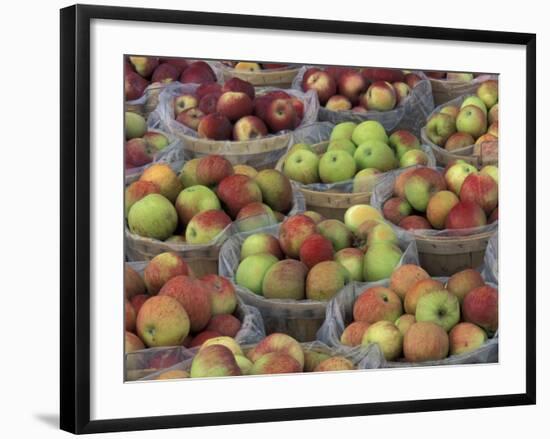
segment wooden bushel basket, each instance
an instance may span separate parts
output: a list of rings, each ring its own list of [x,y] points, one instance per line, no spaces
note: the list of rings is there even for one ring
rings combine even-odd
[[[270,69],[254,71],[235,70],[228,67],[222,69],[223,80],[226,81],[235,77],[248,82],[257,87],[261,87],[270,86],[284,88],[289,88],[300,69],[300,67],[284,69]]]

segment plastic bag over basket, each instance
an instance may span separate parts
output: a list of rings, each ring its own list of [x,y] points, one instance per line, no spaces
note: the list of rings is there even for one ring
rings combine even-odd
[[[375,120],[381,123],[387,131],[393,131],[398,125],[403,129],[411,131],[418,136],[421,128],[425,123],[427,117],[432,111],[434,107],[431,85],[427,78],[423,72],[414,72],[423,79],[412,89],[410,94],[395,109],[383,112],[369,111],[365,113],[361,113],[350,111],[332,111],[322,107],[319,108],[319,121],[328,121],[335,124],[346,121],[352,121],[358,123],[368,120]],[[306,71],[313,66],[303,66],[293,80],[292,87],[297,90],[302,90],[302,85],[303,77]]]
[[[243,70],[239,70],[232,67],[221,62],[214,62],[212,65],[220,74],[224,82],[235,77],[248,82],[257,87],[264,87],[268,86],[286,88],[290,87],[294,78],[300,70],[300,66],[291,64],[283,67],[272,69],[265,69],[253,71]]]
[[[471,81],[462,81],[430,78],[429,80],[431,84],[435,106],[437,106],[463,95],[475,93],[479,85],[483,82],[492,79],[498,79],[498,75],[481,75]]]

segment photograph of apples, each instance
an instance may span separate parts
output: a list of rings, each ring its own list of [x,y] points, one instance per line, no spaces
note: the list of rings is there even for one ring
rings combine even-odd
[[[498,362],[498,74],[487,72],[446,72],[375,67],[314,66],[243,60],[205,60],[131,55],[124,56],[125,259],[124,264],[125,377],[127,381],[204,378],[413,367],[434,367]]]

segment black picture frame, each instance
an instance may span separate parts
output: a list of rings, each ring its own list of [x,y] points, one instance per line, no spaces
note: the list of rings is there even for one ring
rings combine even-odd
[[[536,34],[335,21],[151,9],[77,5],[61,9],[60,33],[61,65],[61,127],[61,243],[61,278],[60,425],[62,429],[76,434],[152,429],[312,419],[316,418],[357,416],[535,404],[536,398],[536,204]],[[268,29],[362,35],[512,44],[526,46],[526,87],[527,203],[526,253],[527,257],[526,358],[526,393],[489,396],[295,408],[119,419],[90,420],[90,149],[90,22],[94,19],[134,21]]]

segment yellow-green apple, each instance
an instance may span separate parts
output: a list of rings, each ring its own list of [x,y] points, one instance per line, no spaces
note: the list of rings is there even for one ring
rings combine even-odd
[[[209,210],[221,210],[221,205],[215,193],[207,187],[202,185],[196,185],[187,188],[181,191],[176,200],[175,206],[179,219],[182,224],[187,225],[195,215],[201,212]]]
[[[348,247],[350,248],[344,248],[338,251],[334,256],[334,260],[342,265],[349,273],[351,280],[361,282],[363,281],[363,272],[362,268],[364,255],[362,251],[356,248]]]
[[[487,135],[490,135],[497,139],[498,139],[498,121],[495,121],[489,125],[487,132]]]
[[[243,207],[238,213],[235,219],[237,227],[240,232],[247,232],[272,225],[276,224],[277,220],[273,211],[268,205],[260,202],[252,202]]]
[[[320,221],[317,225],[319,233],[330,241],[335,251],[337,251],[351,246],[353,242],[353,235],[343,222],[335,219],[328,219]]]
[[[384,218],[390,221],[395,224],[399,224],[401,220],[411,214],[412,208],[408,201],[402,198],[396,197],[392,197],[387,200],[383,205],[383,209],[382,210]]]
[[[179,82],[184,83],[193,83],[198,84],[211,83],[216,82],[216,76],[212,69],[205,61],[200,61],[194,62],[180,74]]]
[[[478,97],[473,95],[465,98],[460,107],[461,111],[464,107],[471,105],[478,107],[487,117],[487,108],[483,101]]]
[[[287,218],[281,225],[279,231],[279,241],[281,248],[287,257],[295,259],[299,259],[299,251],[304,241],[313,234],[318,233],[318,229],[314,221],[307,216],[300,214]]]
[[[262,295],[262,285],[265,275],[271,266],[278,262],[277,258],[271,254],[267,253],[260,253],[248,256],[241,261],[237,269],[235,276],[235,280],[237,284],[246,288],[259,295]]]
[[[470,201],[476,203],[484,210],[488,216],[498,204],[498,183],[491,177],[481,173],[472,173],[466,177],[461,187],[460,194],[460,201]]]
[[[446,106],[442,108],[438,113],[447,114],[453,117],[453,118],[455,121],[457,116],[458,116],[460,109],[458,106],[452,105],[446,105]]]
[[[352,106],[351,102],[345,96],[339,95],[332,95],[325,104],[325,108],[332,111],[347,111],[351,110]]]
[[[389,223],[379,221],[378,223],[370,222],[365,222],[358,227],[357,237],[364,242],[365,235],[366,233],[366,249],[376,244],[384,242],[385,243],[398,244],[398,239],[394,230]]]
[[[242,243],[240,256],[241,260],[251,255],[261,253],[270,253],[278,259],[283,259],[283,253],[281,249],[277,238],[272,235],[265,233],[257,233],[249,236]]]
[[[243,207],[253,202],[263,202],[262,193],[259,186],[252,178],[242,175],[235,174],[225,177],[219,184],[217,188],[217,193],[219,198],[222,202],[229,214],[234,218]]]
[[[148,263],[144,270],[143,277],[147,290],[150,295],[156,295],[167,281],[176,276],[181,275],[190,275],[190,270],[187,264],[181,256],[174,252],[165,252],[157,255],[152,259]]]
[[[254,86],[250,83],[239,78],[233,77],[225,82],[221,90],[223,94],[224,93],[229,91],[236,92],[242,92],[247,94],[251,98],[249,99],[254,99],[255,95],[255,91]]]
[[[439,112],[430,117],[426,125],[426,133],[430,141],[437,145],[442,146],[444,145],[449,137],[457,131],[457,127],[455,125],[455,119],[451,115]]]
[[[384,142],[376,140],[366,140],[358,146],[354,156],[358,169],[375,168],[381,171],[387,171],[396,167],[396,159],[393,150]]]
[[[457,131],[467,133],[471,135],[476,139],[487,131],[487,118],[482,109],[475,105],[468,105],[461,108],[460,112],[456,120],[456,127]]]
[[[401,104],[404,100],[404,99],[408,97],[411,91],[411,90],[407,83],[403,82],[396,82],[392,83],[392,85],[393,89],[394,88],[396,96],[396,105],[397,105]]]
[[[124,74],[124,83],[125,99],[130,101],[138,99],[143,95],[145,91],[149,84],[149,82],[134,71],[130,71]]]
[[[205,113],[198,108],[191,108],[178,114],[176,118],[177,122],[178,122],[196,131],[199,129],[201,122],[205,117]],[[207,126],[209,131],[204,131],[210,133],[214,132],[213,127],[214,124],[211,121],[204,125],[203,126],[203,131]],[[227,139],[229,137],[223,137],[223,139]],[[202,136],[206,138],[206,135]],[[217,132],[214,133],[218,134]]]
[[[176,116],[185,111],[191,108],[195,108],[199,106],[199,101],[195,95],[189,94],[183,94],[173,98],[173,107],[175,116]]]
[[[403,336],[414,323],[416,323],[416,319],[414,315],[408,314],[403,314],[395,321],[395,325],[399,330]]]
[[[188,315],[186,311],[179,301],[170,296],[154,296],[144,303],[139,312],[136,323],[137,333],[142,341],[149,347],[174,346],[181,345],[183,341],[188,334],[190,329],[190,323]]]
[[[405,153],[401,158],[399,162],[399,166],[403,168],[416,165],[427,165],[429,161],[429,157],[424,151],[420,150],[412,150]]]
[[[368,110],[381,111],[388,111],[392,109],[396,106],[397,100],[396,92],[391,83],[384,81],[374,81],[368,88],[366,92],[363,96],[362,103]]]
[[[246,115],[237,120],[233,128],[233,139],[237,141],[242,141],[253,140],[259,138],[265,137],[268,133],[267,127],[263,121],[256,116],[250,115]]]
[[[249,95],[243,92],[233,91],[225,91],[218,99],[216,106],[216,111],[227,118],[232,122],[234,122],[245,116],[252,114],[253,110],[253,102]]]
[[[206,328],[206,330],[214,331],[218,333],[222,336],[235,337],[240,329],[241,327],[241,323],[239,319],[234,316],[230,314],[219,314],[217,315],[213,315]]]
[[[449,151],[460,149],[474,144],[475,140],[470,134],[461,132],[457,132],[450,136],[444,144],[444,148]]]
[[[488,113],[488,124],[492,125],[493,124],[496,122],[498,122],[498,103],[491,107],[491,108]]]
[[[466,322],[462,322],[453,327],[449,334],[449,350],[450,355],[458,355],[472,352],[480,348],[487,340],[487,335],[483,329],[472,323]]]
[[[338,150],[342,150],[349,153],[352,157],[356,150],[356,147],[354,143],[349,139],[337,139],[335,140],[331,140],[328,146],[327,151],[328,152]]]
[[[241,164],[237,164],[232,166],[235,174],[240,174],[245,175],[251,178],[255,178],[258,173],[256,169],[249,165]]]
[[[168,164],[160,163],[156,163],[145,169],[139,179],[139,180],[152,182],[158,185],[161,194],[171,202],[174,203],[180,192],[183,188],[182,184],[177,175]]]
[[[405,82],[411,89],[415,87],[422,79],[418,74],[414,73],[409,73],[405,74],[404,79]]]
[[[210,93],[203,96],[199,101],[197,108],[205,115],[212,114],[217,111],[217,105],[220,95],[221,97],[221,92],[213,92],[215,93]],[[210,83],[206,85],[211,85]]]
[[[324,301],[328,301],[350,281],[350,273],[342,265],[335,261],[324,261],[315,265],[309,272],[306,279],[306,297],[311,300]]]
[[[261,190],[263,202],[278,212],[286,213],[292,208],[292,187],[288,177],[279,171],[274,169],[266,169],[257,173],[254,180]]]
[[[412,150],[416,150],[420,149],[420,143],[417,137],[409,131],[405,130],[398,130],[391,134],[389,138],[388,145],[393,149],[398,160],[400,160],[405,153]]]
[[[323,183],[335,183],[352,179],[356,172],[356,162],[351,154],[343,150],[333,150],[325,152],[319,162],[319,174],[320,178]]]
[[[453,72],[448,72],[446,78],[447,80],[452,81],[468,82],[473,80],[475,78],[474,77],[473,73]]]
[[[464,321],[473,323],[486,330],[489,334],[493,334],[498,328],[498,291],[494,288],[488,285],[484,285],[473,289],[465,295],[462,306]]]
[[[211,312],[212,316],[231,314],[235,311],[237,304],[237,299],[235,289],[232,284],[227,278],[213,274],[208,274],[200,278],[209,294],[211,305]],[[221,334],[225,336],[230,334]],[[216,330],[215,328],[208,328]]]
[[[146,347],[145,346],[138,336],[131,332],[127,331],[125,331],[125,354],[133,352],[144,349]]]
[[[135,296],[145,294],[146,290],[145,284],[141,276],[130,265],[126,264],[124,266],[124,293],[125,298],[131,300]]]
[[[340,341],[343,345],[352,347],[360,345],[364,335],[371,323],[360,321],[355,321],[348,325],[341,334]]]
[[[396,269],[391,275],[389,284],[389,288],[397,294],[403,302],[407,292],[414,285],[421,280],[430,278],[429,274],[424,269],[417,265],[413,264],[404,264]]]
[[[143,139],[147,144],[151,151],[161,151],[169,145],[169,141],[167,137],[163,134],[158,132],[151,131],[144,133]]]
[[[199,184],[197,180],[196,170],[201,159],[199,158],[195,158],[185,162],[185,163],[180,171],[179,176],[181,182],[184,188],[187,188]]]
[[[297,127],[299,123],[299,120],[295,108],[289,99],[273,99],[269,104],[266,112],[265,119],[266,124],[272,132],[277,132],[285,130],[291,130]]]
[[[236,361],[234,354],[227,347],[220,345],[212,345],[200,350],[194,357],[191,365],[190,374],[190,378],[218,377],[223,376],[237,376],[242,375],[241,370]]]
[[[378,210],[371,206],[366,204],[357,204],[347,209],[344,215],[344,222],[348,229],[355,233],[357,232],[360,225],[364,222],[371,219],[382,220],[383,218],[381,214]]]
[[[308,210],[308,211],[303,212],[303,215],[307,216],[312,219],[315,223],[315,224],[319,224],[321,222],[325,220],[325,218],[319,213],[315,211]]]
[[[410,168],[404,170],[397,175],[395,180],[393,193],[396,197],[403,198],[405,197],[404,190],[404,186],[409,177],[413,175],[413,173],[419,168]]]
[[[305,287],[308,268],[302,262],[292,259],[285,259],[274,264],[268,269],[263,279],[262,286],[263,296],[269,299],[289,299],[300,300],[305,298]]]
[[[355,144],[355,145],[359,145],[363,143],[368,140],[377,140],[386,144],[389,140],[385,130],[383,126],[380,122],[373,120],[370,120],[359,123],[353,131],[351,139]]]
[[[166,198],[159,194],[149,194],[134,204],[130,209],[128,215],[128,225],[131,232],[140,236],[162,240],[171,236],[177,228],[178,218],[176,210],[170,201]]]
[[[202,281],[186,275],[178,275],[168,280],[159,291],[158,296],[168,296],[177,300],[186,311],[190,322],[190,330],[195,333],[200,331],[206,327],[212,315],[212,311],[210,297],[208,288]]]
[[[235,359],[241,371],[242,375],[250,375],[250,374],[253,364],[250,360],[243,355],[235,355]]]
[[[272,374],[291,373],[295,373],[302,372],[302,367],[295,358],[289,355],[281,352],[270,352],[262,356],[254,362],[250,371],[250,375]]]
[[[128,58],[130,62],[134,68],[136,72],[145,78],[149,78],[153,72],[159,64],[159,60],[157,57],[139,56],[129,56]]]
[[[409,204],[416,210],[420,212],[425,212],[432,196],[440,191],[440,186],[432,183],[431,181],[417,174],[413,174],[407,181],[404,188],[405,193],[405,197]]]
[[[386,81],[391,83],[394,82],[403,81],[404,77],[403,71],[398,69],[380,68],[362,68],[361,73],[364,77],[370,81]]]
[[[349,121],[345,121],[347,122],[342,122],[334,126],[331,132],[329,141],[345,139],[346,140],[352,140],[352,135],[357,125],[356,123]]]
[[[361,344],[364,346],[368,346],[372,344],[377,344],[379,347],[386,360],[391,361],[396,359],[401,355],[403,342],[403,335],[397,327],[392,321],[382,320],[371,324],[364,335]]]
[[[185,236],[183,235],[173,235],[168,238],[164,240],[164,242],[171,243],[179,244],[183,244],[187,241],[185,241]]]
[[[286,354],[290,356],[296,360],[302,369],[304,365],[304,353],[300,343],[290,336],[282,333],[272,333],[259,342],[248,354],[248,358],[253,362],[258,361],[263,356],[269,353],[276,352]]]
[[[335,356],[329,358],[322,361],[315,367],[314,372],[337,371],[356,370],[355,366],[352,361],[342,356]]]
[[[136,113],[132,112],[125,112],[125,135],[126,139],[141,138],[147,131],[147,124],[144,118],[140,115]]]
[[[197,129],[199,137],[215,140],[230,140],[232,136],[233,127],[229,119],[224,115],[217,113],[212,113],[201,117]]]
[[[317,264],[324,261],[331,261],[334,257],[334,249],[331,241],[320,234],[312,234],[305,239],[301,245],[299,253],[300,261],[310,269]]]
[[[466,178],[469,174],[476,173],[477,169],[472,165],[467,163],[461,162],[457,162],[448,168],[444,175],[445,181],[449,189],[457,195],[459,194],[463,183]]]
[[[460,321],[460,305],[457,297],[446,290],[442,289],[426,293],[419,298],[417,303],[415,317],[417,322],[427,321],[436,323],[443,327],[447,332]]]
[[[234,174],[233,165],[227,159],[220,155],[213,154],[200,158],[196,168],[196,179],[199,184],[207,186],[214,186],[218,184],[226,177]]]
[[[348,99],[352,105],[358,104],[360,95],[364,93],[367,88],[368,83],[362,75],[357,71],[350,70],[342,72],[337,81],[337,85],[338,93],[342,95]]]
[[[481,174],[490,176],[498,185],[499,176],[498,178],[499,171],[498,173],[498,167],[494,165],[485,165],[480,171]]]
[[[416,215],[409,215],[401,220],[398,224],[399,227],[406,230],[421,230],[432,229],[431,224],[427,220],[427,219],[422,216]]]
[[[261,66],[257,63],[253,62],[239,62],[234,66],[235,70],[240,71],[247,71],[252,72],[261,70]]]
[[[498,101],[498,80],[488,80],[480,84],[476,91],[476,95],[482,100],[486,107],[486,108],[491,109]]]
[[[190,244],[205,244],[211,242],[231,224],[231,219],[223,210],[205,210],[194,215],[188,224],[185,233],[186,241]]]
[[[484,210],[477,204],[471,201],[460,201],[449,211],[445,223],[445,229],[463,229],[479,227],[487,224],[487,219]]]
[[[436,229],[443,229],[445,226],[446,219],[451,209],[459,202],[459,198],[451,191],[439,191],[432,196],[429,200],[426,211],[426,216],[432,227]]]
[[[319,158],[316,154],[308,150],[303,149],[299,150],[296,150],[288,155],[284,162],[283,169],[283,173],[289,178],[304,184],[311,184],[319,181],[319,174],[318,170],[319,164]]]
[[[378,177],[382,172],[375,168],[366,168],[359,171],[355,176],[353,180],[353,185],[352,192],[355,193],[368,192],[372,192],[375,185],[378,180]]]
[[[154,84],[155,82],[164,83],[168,83],[176,81],[181,73],[174,65],[166,63],[162,63],[155,69],[151,77],[151,80]]]
[[[134,308],[131,303],[128,299],[125,299],[125,315],[124,320],[125,326],[125,330],[130,332],[135,331],[136,327],[136,313]]]
[[[226,336],[217,336],[219,337],[210,338],[203,343],[199,351],[199,352],[211,346],[215,345],[219,345],[223,346],[227,348],[235,355],[243,355],[243,352],[240,346],[234,338]]]
[[[412,325],[404,335],[403,344],[403,351],[405,359],[410,362],[419,362],[440,360],[448,356],[449,349],[449,340],[447,332],[443,328],[437,324],[432,322],[417,322]]]
[[[444,285],[440,282],[434,279],[428,278],[419,280],[408,288],[405,294],[404,305],[405,313],[415,315],[418,301],[422,296],[429,293],[434,291],[438,291],[444,289]]]
[[[317,69],[316,71],[306,72],[302,83],[302,89],[305,91],[312,90],[316,91],[320,104],[324,105],[328,100],[332,96],[337,93],[337,84],[333,77],[326,72]]]
[[[161,192],[159,186],[155,183],[147,181],[138,181],[133,182],[126,188],[124,202],[125,200],[125,216],[127,217],[130,209],[136,202],[140,200],[147,195],[155,193],[158,194]]]
[[[403,313],[402,302],[398,295],[393,291],[388,288],[380,286],[375,286],[367,289],[360,294],[353,306],[353,316],[355,321],[360,321],[369,323],[373,323],[384,320],[388,321],[393,323]]]
[[[462,305],[464,298],[469,292],[478,287],[485,285],[485,283],[479,272],[473,269],[467,269],[452,275],[447,282],[446,286],[447,290],[456,296]]]

